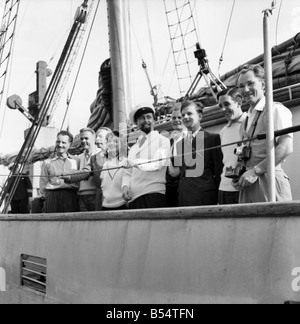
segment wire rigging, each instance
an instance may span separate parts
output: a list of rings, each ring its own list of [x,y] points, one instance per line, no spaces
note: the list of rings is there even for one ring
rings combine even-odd
[[[0,202],[0,206],[5,202],[5,206],[3,211],[6,213],[19,183],[20,178],[15,178],[10,188],[9,188],[8,184],[12,174],[16,174],[20,175],[24,172],[25,163],[29,158],[36,140],[41,128],[45,124],[50,109],[50,105],[56,92],[65,67],[70,56],[70,52],[72,52],[75,41],[82,26],[86,20],[88,4],[88,0],[85,0],[77,12],[76,15],[73,26],[60,58],[57,66],[45,95],[39,111],[27,134],[25,141],[14,163],[14,165],[1,193]],[[10,192],[6,203],[5,199],[9,189],[10,189]]]
[[[283,4],[283,0],[281,0],[281,1],[278,14],[276,24],[276,46],[278,46],[278,37],[279,25],[281,14],[281,12]]]
[[[72,101],[73,96],[81,70],[82,66],[85,56],[89,42],[94,25],[95,21],[98,11],[101,0],[98,0],[97,6],[95,11],[94,15],[90,28],[86,43],[84,49],[83,53],[79,66],[76,76],[71,93],[67,100],[67,108],[62,122],[61,129],[62,130],[64,126],[70,107],[70,105]]]
[[[234,12],[236,3],[236,0],[233,0],[233,3],[232,8],[228,25],[225,37],[225,41],[224,42],[222,51],[221,56],[219,60],[218,74],[220,75],[220,72],[221,66],[224,60],[224,56],[225,50],[227,43],[228,38],[231,25]]]
[[[131,169],[136,167],[159,162],[167,161],[173,158],[179,158],[192,155],[190,153],[194,153],[198,154],[223,148],[243,144],[247,144],[247,143],[259,140],[265,140],[267,135],[268,134],[259,134],[254,137],[228,143],[211,147],[205,148],[198,150],[194,150],[191,152],[184,153],[169,157],[137,163],[126,166],[122,166],[103,169],[95,169],[91,173],[95,172],[99,172],[110,171],[122,169]],[[274,135],[277,137],[283,136],[292,133],[300,132],[300,125],[295,126],[274,132]],[[74,175],[73,172],[69,174],[56,174],[51,177],[70,176]],[[32,177],[22,174],[11,175],[15,178],[26,177]],[[85,174],[89,171],[75,172],[75,176]],[[34,174],[33,178],[40,178],[47,177],[49,176],[35,175]],[[1,177],[6,175],[0,175]]]
[[[153,67],[154,75],[156,78],[157,74],[157,68],[156,57],[153,43],[153,39],[151,29],[149,10],[148,4],[148,0],[144,1],[144,2],[146,13],[147,21],[148,31],[151,48],[152,57]]]
[[[1,26],[0,45],[0,92],[0,118],[2,109],[3,108],[2,122],[0,132],[1,136],[3,132],[4,122],[6,115],[6,107],[2,107],[4,93],[7,87],[6,83],[9,72],[11,62],[12,58],[12,51],[14,43],[17,25],[20,4],[20,0],[7,0],[5,4]],[[5,64],[4,68],[1,67]]]

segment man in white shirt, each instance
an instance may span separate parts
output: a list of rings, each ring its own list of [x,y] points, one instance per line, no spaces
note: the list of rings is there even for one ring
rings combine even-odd
[[[265,133],[267,129],[267,115],[265,93],[265,76],[264,69],[258,65],[250,65],[243,68],[238,78],[238,84],[239,90],[245,100],[250,106],[248,117],[241,128],[242,136],[245,139],[254,137],[255,135]],[[252,153],[246,164],[247,172],[243,174],[239,182],[236,186],[237,189],[241,190],[240,203],[251,203],[268,202],[268,182],[267,171],[268,167],[267,152],[267,140],[255,140],[250,143]],[[292,194],[289,179],[280,165],[285,161],[287,157],[293,153],[293,134],[287,134],[276,139],[275,150],[276,178],[276,201],[288,201],[292,200]],[[274,103],[274,130],[276,131],[292,127],[292,115],[288,108],[279,103]]]
[[[145,104],[141,104],[134,109],[131,114],[132,121],[137,125],[142,134],[135,145],[130,150],[128,158],[129,162],[133,167],[125,170],[123,180],[123,197],[125,201],[129,202],[129,208],[134,209],[163,208],[166,207],[166,171],[169,164],[170,152],[170,141],[165,137],[154,131],[154,127],[155,121],[154,116],[155,112],[151,105]]]
[[[228,121],[228,124],[220,131],[221,144],[224,145],[236,142],[242,139],[241,136],[241,126],[248,115],[242,111],[242,97],[236,88],[229,88],[224,90],[218,94],[218,99],[220,108],[225,117]],[[219,189],[219,205],[232,204],[239,204],[239,191],[233,186],[232,179],[226,177],[226,172],[227,168],[237,169],[237,157],[234,153],[235,146],[226,146],[222,148],[224,169],[221,177],[221,181]]]

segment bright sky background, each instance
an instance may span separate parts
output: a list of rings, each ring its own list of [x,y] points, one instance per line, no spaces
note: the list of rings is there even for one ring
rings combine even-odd
[[[53,70],[66,40],[76,9],[84,1],[80,0],[21,0],[18,25],[12,63],[12,69],[8,91],[8,95],[17,94],[22,97],[25,106],[27,102],[28,94],[35,91],[35,70],[36,64],[40,59],[50,63],[49,67]],[[131,64],[132,78],[133,105],[141,101],[152,100],[148,83],[141,65],[141,54],[148,65],[149,73],[153,83],[161,83],[164,95],[179,98],[179,93],[177,80],[174,76],[174,63],[172,55],[168,61],[170,50],[170,42],[163,0],[131,0],[130,4],[132,51],[133,57]],[[98,74],[100,66],[109,55],[106,1],[102,0],[100,6],[95,24],[74,96],[71,105],[68,121],[72,132],[77,135],[79,129],[86,125],[90,115],[89,107],[95,98],[98,85]],[[221,75],[263,53],[263,10],[271,6],[271,0],[237,0],[221,70]],[[217,73],[219,60],[222,50],[233,2],[233,0],[195,0],[191,0],[202,46],[206,49],[212,70]],[[19,150],[24,140],[23,132],[30,125],[19,112],[7,109],[3,134],[0,140],[0,153],[7,153]],[[283,0],[278,28],[277,40],[279,44],[296,35],[300,30],[300,5],[299,0]],[[62,119],[66,108],[66,92],[62,98],[54,119],[54,126],[60,128]],[[277,3],[277,8],[271,19],[272,45],[276,43],[276,25],[280,4],[280,0]],[[66,90],[70,92],[73,85],[74,75],[72,76]],[[150,30],[148,23],[146,7],[149,11]],[[175,0],[167,0],[171,6]],[[195,73],[199,70],[195,62]],[[150,40],[151,30],[152,46]],[[79,54],[77,61],[81,58]],[[50,61],[54,55],[54,60]]]

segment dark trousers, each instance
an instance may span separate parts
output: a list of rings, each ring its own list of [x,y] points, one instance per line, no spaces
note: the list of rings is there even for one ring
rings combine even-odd
[[[92,212],[96,211],[96,194],[92,195],[80,195],[79,198],[79,204],[80,212]]]
[[[150,209],[161,208],[165,208],[167,207],[166,200],[166,196],[162,194],[154,193],[155,194],[150,194],[142,196],[138,198],[134,201],[130,203],[129,208],[132,209]]]
[[[182,207],[210,206],[218,205],[218,189],[212,189],[206,188],[208,189],[201,188],[197,182],[197,178],[183,178],[180,183],[179,188],[179,206]]]
[[[45,213],[70,213],[77,212],[79,211],[78,198],[77,192],[73,190],[55,190],[53,191],[48,191],[46,196],[45,205]]]
[[[95,210],[97,211],[101,211],[102,209],[103,196],[103,192],[102,192],[101,188],[97,188],[96,195],[96,205]]]
[[[222,205],[230,205],[239,204],[239,200],[240,192],[229,192],[219,191],[219,204]]]
[[[29,214],[30,210],[29,209],[29,203],[28,198],[24,198],[26,199],[18,200],[12,200],[11,205],[11,210],[12,214]]]
[[[178,197],[178,186],[168,186],[167,184],[166,189],[166,195],[167,207],[172,208],[178,207],[179,206]]]
[[[35,198],[32,203],[32,208],[31,213],[34,214],[40,214],[44,212],[44,200],[41,198]]]

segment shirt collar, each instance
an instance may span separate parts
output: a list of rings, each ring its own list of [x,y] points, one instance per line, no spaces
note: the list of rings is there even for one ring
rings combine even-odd
[[[247,113],[243,113],[238,119],[233,121],[229,121],[227,125],[225,126],[229,128],[233,125],[233,124],[238,123],[242,124],[245,120],[247,116]]]
[[[56,154],[51,160],[53,161],[60,160],[65,160],[70,158],[70,156],[68,153],[65,158],[61,157]]]
[[[199,130],[197,130],[192,134],[193,138],[195,138],[201,130],[202,129],[201,125],[198,129]]]
[[[178,136],[173,136],[175,135],[174,131],[171,135],[171,138],[176,141],[179,141],[184,138],[187,137],[188,133],[188,132],[186,129],[184,130],[180,133],[178,131]]]
[[[100,153],[100,149],[96,148],[94,150],[90,152],[86,151],[84,152],[85,156],[90,158],[91,156],[96,155],[99,151]]]
[[[139,137],[138,141],[141,141],[143,138],[150,139],[160,133],[156,132],[158,131],[153,131],[148,134],[142,133],[143,134]]]
[[[265,108],[266,104],[266,99],[265,97],[261,99],[256,105],[252,111],[249,110],[248,115],[249,117],[256,111],[254,110],[258,111],[263,112]]]

